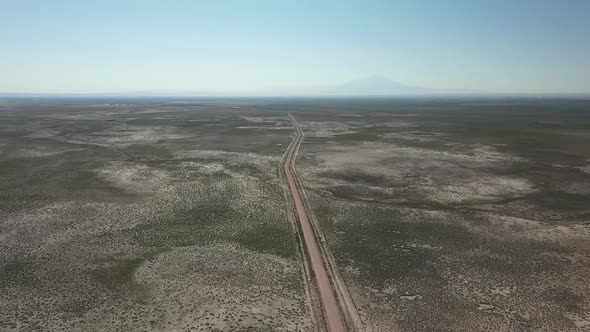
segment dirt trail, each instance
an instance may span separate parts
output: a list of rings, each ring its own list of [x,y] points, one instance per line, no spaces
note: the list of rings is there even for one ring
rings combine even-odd
[[[289,117],[296,131],[296,135],[288,148],[286,157],[283,166],[287,181],[294,204],[294,208],[299,224],[303,246],[308,257],[308,261],[317,287],[322,308],[322,312],[325,322],[327,331],[332,332],[349,331],[354,330],[351,326],[347,326],[346,313],[342,311],[349,307],[341,304],[336,294],[339,294],[338,285],[332,277],[334,273],[330,271],[331,267],[328,259],[323,254],[316,232],[319,232],[314,226],[312,219],[312,214],[304,203],[304,197],[300,188],[295,169],[295,162],[298,149],[303,139],[303,132],[293,116],[289,113]]]

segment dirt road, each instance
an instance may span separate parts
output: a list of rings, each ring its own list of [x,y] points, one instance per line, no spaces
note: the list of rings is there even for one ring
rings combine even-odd
[[[307,254],[311,272],[315,280],[321,303],[323,316],[326,324],[327,331],[332,332],[348,331],[346,323],[336,296],[337,292],[328,272],[327,261],[322,254],[311,219],[311,214],[305,205],[295,170],[295,165],[296,155],[300,145],[303,140],[303,132],[293,116],[289,114],[290,119],[296,131],[296,135],[288,148],[287,155],[283,166],[294,205],[295,212],[300,225],[300,230],[304,248]]]

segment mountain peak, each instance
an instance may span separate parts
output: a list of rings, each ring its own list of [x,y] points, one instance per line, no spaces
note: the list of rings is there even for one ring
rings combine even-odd
[[[337,87],[342,93],[354,95],[385,95],[408,94],[426,93],[430,92],[430,89],[406,85],[391,80],[383,76],[377,75],[370,76],[351,81],[350,81]]]
[[[393,81],[386,77],[381,75],[373,74],[375,75],[366,76],[352,81],[355,82],[353,81],[379,82],[393,82]]]

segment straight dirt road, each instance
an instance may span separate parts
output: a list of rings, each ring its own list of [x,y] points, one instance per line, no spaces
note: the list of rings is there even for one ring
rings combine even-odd
[[[293,116],[289,114],[290,119],[296,131],[296,135],[288,148],[287,155],[283,165],[288,184],[293,201],[295,213],[300,224],[300,230],[304,248],[307,254],[311,272],[315,281],[321,302],[323,318],[328,332],[335,332],[348,331],[347,326],[336,295],[337,291],[328,273],[327,261],[322,255],[316,234],[311,219],[311,214],[304,203],[304,201],[295,170],[295,165],[296,155],[300,145],[303,140],[303,132]]]

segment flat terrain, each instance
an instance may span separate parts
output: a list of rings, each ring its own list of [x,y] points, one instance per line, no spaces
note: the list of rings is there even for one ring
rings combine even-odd
[[[298,104],[293,111],[306,135],[298,162],[298,171],[322,228],[367,329],[377,331],[576,331],[590,329],[590,102],[549,100],[353,101],[320,101]]]
[[[314,331],[303,281],[302,263],[293,224],[287,217],[288,208],[277,167],[294,132],[284,112],[261,111],[248,103],[223,102],[207,104],[136,101],[53,101],[43,102],[3,102],[0,111],[0,331],[146,331]]]
[[[313,307],[295,226],[285,184],[277,172],[280,161],[295,133],[286,114],[293,113],[305,134],[295,166],[328,246],[367,331],[590,331],[590,101],[534,99],[458,100],[299,99],[237,100],[4,100],[0,101],[0,331],[315,331]]]

